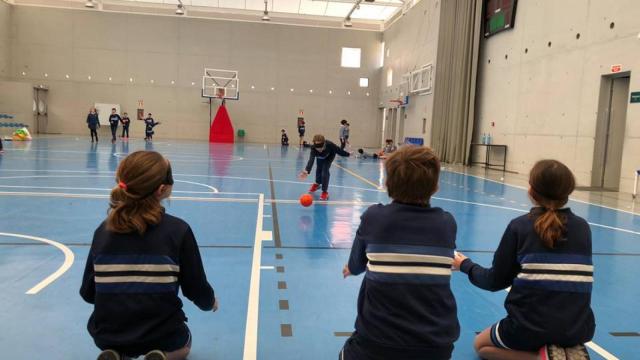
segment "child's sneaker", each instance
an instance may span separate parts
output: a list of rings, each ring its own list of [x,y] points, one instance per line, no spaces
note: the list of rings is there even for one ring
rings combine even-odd
[[[309,192],[314,192],[318,190],[320,186],[319,184],[315,183],[310,187]]]
[[[566,358],[568,360],[590,360],[590,358],[586,347],[582,344],[573,347],[565,348]]]
[[[119,353],[113,350],[109,349],[108,349],[101,352],[98,357],[97,360],[120,360],[122,359]]]
[[[144,360],[167,360],[165,353],[159,350],[154,350],[152,351],[151,351],[144,356]]]
[[[326,201],[329,199],[329,195],[328,192],[322,192],[321,197],[320,195],[320,200]]]
[[[568,360],[565,353],[565,349],[560,347],[556,345],[545,345],[539,350],[540,360]]]

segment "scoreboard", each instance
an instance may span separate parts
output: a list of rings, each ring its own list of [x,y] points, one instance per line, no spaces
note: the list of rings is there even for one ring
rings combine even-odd
[[[484,23],[484,37],[489,37],[499,32],[513,28],[515,20],[515,17],[517,0],[485,0]]]

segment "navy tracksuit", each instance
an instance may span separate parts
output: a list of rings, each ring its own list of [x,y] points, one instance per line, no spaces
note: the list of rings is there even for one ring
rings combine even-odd
[[[332,163],[335,158],[336,154],[347,157],[351,155],[330,141],[325,141],[325,146],[323,152],[317,151],[319,150],[312,146],[309,160],[305,169],[307,173],[311,172],[315,160],[317,162],[315,184],[322,184],[322,191],[327,193],[330,178],[330,174],[329,170]]]
[[[362,215],[348,262],[348,267],[353,276],[365,272],[357,303],[358,312],[354,334],[346,343],[340,354],[340,360],[423,360],[428,359],[437,360],[450,359],[454,342],[458,339],[460,330],[457,315],[456,303],[450,287],[451,269],[454,253],[457,225],[452,215],[436,207],[413,205],[394,202],[388,205],[373,205]]]
[[[593,276],[591,233],[588,223],[565,208],[557,211],[567,219],[565,237],[557,242],[553,250],[545,247],[534,229],[534,223],[541,209],[535,207],[529,214],[516,218],[510,222],[495,253],[491,268],[484,268],[467,258],[461,265],[461,271],[467,274],[473,284],[485,290],[496,291],[512,286],[505,302],[507,317],[492,327],[491,335],[494,344],[499,347],[525,351],[535,351],[548,344],[570,347],[590,341],[594,335],[595,325],[594,315],[590,306]]]

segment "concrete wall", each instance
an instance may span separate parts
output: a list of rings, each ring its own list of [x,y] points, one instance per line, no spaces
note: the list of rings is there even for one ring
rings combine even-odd
[[[622,71],[631,71],[630,91],[640,91],[640,20],[640,2],[636,0],[593,0],[589,1],[577,0],[528,0],[518,2],[514,29],[500,33],[483,42],[477,98],[478,114],[476,138],[486,132],[491,132],[494,143],[507,144],[509,148],[507,167],[511,170],[527,173],[535,161],[542,158],[557,158],[570,166],[575,173],[580,184],[590,185],[601,75],[610,74],[611,65],[622,64]],[[628,104],[620,189],[627,192],[631,190],[634,170],[640,166],[640,104]]]
[[[9,52],[11,47],[10,44],[10,33],[11,5],[2,0],[0,0],[0,79],[7,77],[9,72],[9,66],[10,56]]]
[[[8,81],[0,80],[0,113],[4,114],[13,115],[14,119],[0,119],[0,122],[21,123],[29,125],[29,129],[33,129],[34,124],[33,107],[33,89],[31,84],[27,82]],[[16,128],[0,128],[0,135],[10,135]]]
[[[385,45],[385,62],[380,78],[380,102],[386,107],[390,106],[389,100],[406,94],[399,86],[403,75],[430,63],[434,65],[433,77],[435,82],[435,71],[440,13],[439,0],[421,0],[403,16],[384,31],[383,38]],[[410,96],[409,104],[405,109],[405,120],[403,137],[420,137],[425,139],[425,144],[429,145],[431,137],[430,133],[432,121],[433,103],[433,94]],[[387,87],[387,72],[390,67],[393,71],[393,83],[392,87]],[[426,119],[426,127],[423,133],[423,118]]]
[[[49,86],[49,133],[83,134],[87,131],[84,123],[87,111],[94,102],[119,103],[130,115],[134,114],[139,100],[144,100],[144,109],[164,124],[156,130],[157,137],[208,139],[209,106],[200,95],[201,79],[204,66],[239,70],[241,92],[240,101],[227,103],[235,127],[246,129],[249,142],[279,142],[280,128],[287,128],[293,136],[299,109],[304,109],[309,134],[320,132],[337,139],[339,119],[346,118],[351,122],[351,137],[354,145],[370,146],[378,143],[377,94],[379,75],[378,57],[381,33],[374,32],[184,18],[21,6],[15,5],[13,9],[11,40],[13,59],[11,69],[11,77]],[[358,69],[340,68],[340,58],[342,46],[362,48],[362,66]],[[359,77],[369,77],[369,89],[358,88]],[[134,122],[131,135],[140,136],[144,128]]]

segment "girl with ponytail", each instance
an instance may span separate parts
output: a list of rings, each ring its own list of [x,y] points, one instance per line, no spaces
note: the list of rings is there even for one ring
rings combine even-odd
[[[117,169],[116,185],[112,190],[107,219],[96,229],[86,264],[80,293],[84,300],[95,306],[87,327],[96,345],[102,350],[97,360],[122,360],[143,355],[146,360],[181,360],[186,358],[191,349],[191,336],[178,294],[179,290],[203,311],[216,311],[218,306],[213,290],[207,280],[194,234],[187,223],[166,213],[161,202],[170,196],[174,181],[170,164],[160,153],[149,151],[138,151],[124,158]]]
[[[474,285],[486,290],[495,291],[511,288],[504,303],[508,316],[482,332],[475,339],[474,348],[482,359],[555,360],[574,360],[590,359],[583,344],[591,340],[595,330],[595,320],[590,306],[593,277],[591,234],[588,223],[565,206],[575,187],[575,179],[569,168],[557,160],[541,160],[534,165],[529,176],[529,196],[534,206],[528,214],[517,218],[510,222],[494,255],[492,267],[486,269],[460,253],[456,254],[453,266],[467,275]]]

